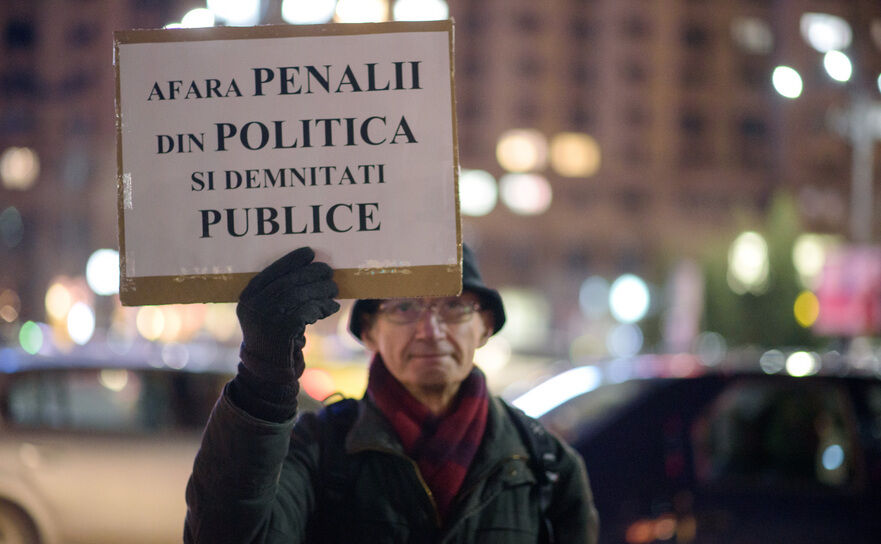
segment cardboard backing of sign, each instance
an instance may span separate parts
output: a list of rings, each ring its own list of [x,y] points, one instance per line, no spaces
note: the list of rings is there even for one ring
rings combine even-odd
[[[115,33],[116,100],[120,266],[120,298],[125,305],[234,301],[254,274],[295,247],[309,246],[333,268],[341,299],[452,295],[461,292],[461,234],[458,192],[458,163],[453,72],[453,21],[425,22],[120,31]]]

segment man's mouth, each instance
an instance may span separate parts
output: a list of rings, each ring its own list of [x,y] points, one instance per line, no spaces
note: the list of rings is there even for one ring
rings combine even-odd
[[[436,345],[427,349],[423,348],[423,349],[411,352],[411,356],[417,358],[440,358],[445,357],[452,356],[453,351],[448,349],[438,348]]]

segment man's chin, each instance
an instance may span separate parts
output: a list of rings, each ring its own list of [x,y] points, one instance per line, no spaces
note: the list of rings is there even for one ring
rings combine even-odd
[[[443,385],[447,383],[455,373],[455,363],[451,359],[442,357],[421,357],[412,359],[414,373],[423,384],[430,384]]]

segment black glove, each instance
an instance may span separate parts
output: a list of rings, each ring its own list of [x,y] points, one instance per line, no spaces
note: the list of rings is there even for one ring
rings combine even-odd
[[[297,380],[304,371],[305,365],[301,351],[305,343],[305,327],[338,311],[339,305],[333,299],[339,292],[332,279],[333,271],[327,264],[313,261],[315,255],[311,248],[304,247],[292,251],[269,266],[252,278],[240,295],[237,314],[243,334],[239,372],[231,387],[234,402],[253,415],[266,419],[281,420],[292,415],[296,409],[296,395],[299,389]]]

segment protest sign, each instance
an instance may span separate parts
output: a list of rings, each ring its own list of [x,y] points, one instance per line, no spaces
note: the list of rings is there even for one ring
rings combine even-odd
[[[341,298],[376,298],[457,294],[461,288],[461,235],[457,188],[457,157],[452,65],[452,21],[124,31],[114,33],[117,81],[118,197],[121,282],[120,295],[123,305],[233,301],[253,274],[292,249],[307,245],[334,268]]]

